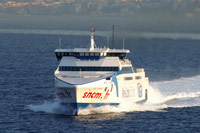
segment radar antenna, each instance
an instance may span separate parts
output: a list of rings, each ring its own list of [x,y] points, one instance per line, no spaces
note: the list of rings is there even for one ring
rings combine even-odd
[[[94,41],[94,34],[95,30],[93,25],[92,27],[91,34],[91,39],[90,50],[93,50],[96,46],[95,42]]]

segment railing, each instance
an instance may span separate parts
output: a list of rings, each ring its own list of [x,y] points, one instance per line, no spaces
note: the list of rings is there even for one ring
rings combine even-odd
[[[131,65],[131,61],[127,60],[129,59],[123,59],[125,60],[120,61],[122,65]]]
[[[137,71],[135,72],[139,73],[144,72],[144,69],[143,68],[139,68],[135,70]]]
[[[105,76],[103,75],[86,75],[88,76],[84,75],[86,76],[82,75],[67,75],[61,74],[63,75],[59,75],[63,78],[84,78],[88,79],[93,78],[99,78]]]

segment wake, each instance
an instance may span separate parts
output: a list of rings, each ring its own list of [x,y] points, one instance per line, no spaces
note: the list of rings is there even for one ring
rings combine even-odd
[[[151,81],[149,91],[148,98],[149,98],[146,103],[140,104],[134,103],[130,101],[125,101],[121,103],[117,106],[110,106],[94,107],[90,106],[84,109],[79,109],[78,115],[83,115],[97,114],[108,113],[119,113],[128,112],[155,111],[165,111],[165,109],[170,107],[175,108],[191,107],[196,106],[200,106],[200,85],[199,87],[200,79],[200,75],[188,78],[183,78],[170,81],[152,82]],[[69,111],[72,111],[68,108],[63,106],[57,101],[52,101],[54,102],[46,102],[42,104],[38,105],[28,105],[27,107],[31,110],[35,112],[43,112],[53,114],[66,114],[68,110]]]

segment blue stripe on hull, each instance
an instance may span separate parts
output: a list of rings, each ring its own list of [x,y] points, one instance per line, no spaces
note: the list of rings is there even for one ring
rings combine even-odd
[[[81,107],[81,109],[87,108],[90,104],[92,107],[98,107],[108,105],[112,106],[116,106],[120,104],[118,103],[60,103],[65,109],[65,111],[64,111],[66,115],[78,115],[78,111]]]
[[[116,76],[116,75],[112,77],[112,83],[113,81],[116,87],[116,91],[117,95],[116,93],[117,97],[119,97],[119,95],[118,82]]]

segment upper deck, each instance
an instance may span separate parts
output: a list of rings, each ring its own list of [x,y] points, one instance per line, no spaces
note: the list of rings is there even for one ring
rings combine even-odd
[[[67,49],[56,49],[55,52],[56,56],[59,61],[61,60],[63,56],[72,56],[81,59],[89,59],[87,60],[94,59],[100,59],[102,57],[117,57],[122,60],[123,59],[125,59],[127,54],[131,52],[130,51],[126,49],[116,49],[102,48],[98,48],[95,43],[94,40],[94,27],[92,27],[91,34],[91,39],[90,48],[83,48]]]

